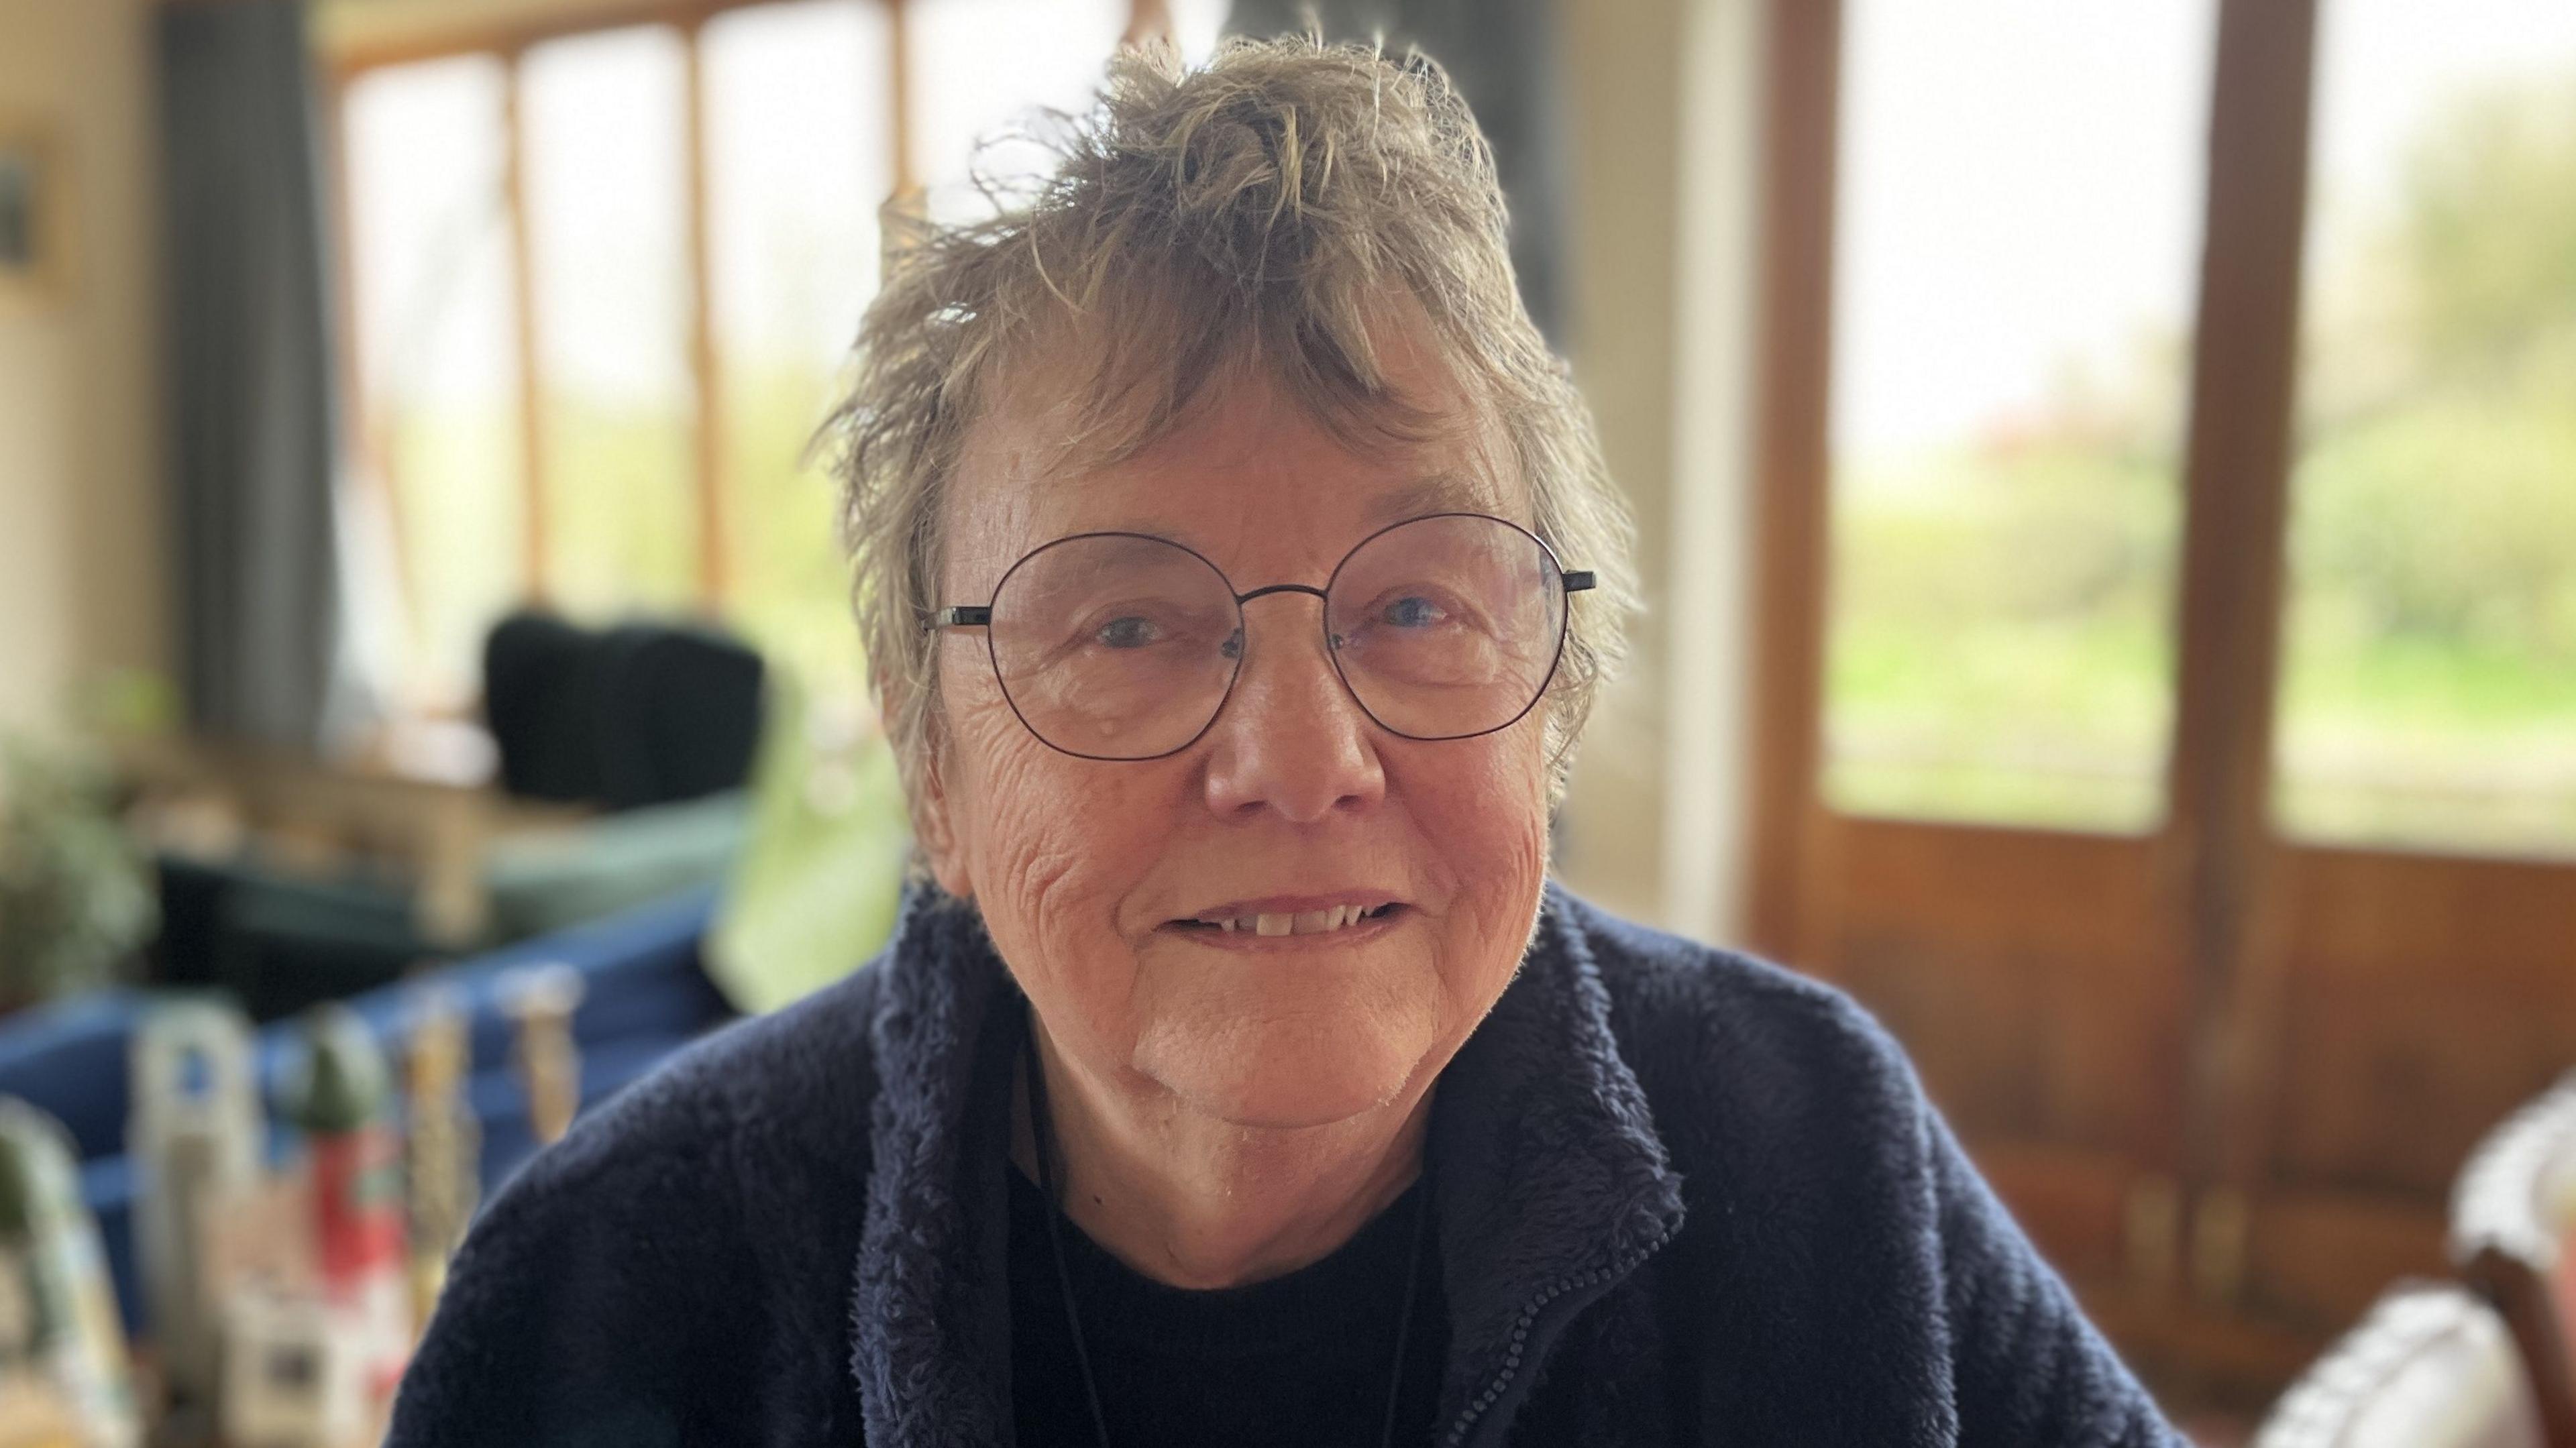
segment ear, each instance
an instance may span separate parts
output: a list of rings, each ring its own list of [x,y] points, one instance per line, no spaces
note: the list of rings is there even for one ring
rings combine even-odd
[[[933,876],[944,890],[961,899],[973,898],[972,877],[959,844],[944,776],[942,743],[934,725],[929,726],[922,742],[923,756],[916,781],[906,796],[917,847]],[[880,698],[880,722],[889,738],[893,737],[896,704]]]

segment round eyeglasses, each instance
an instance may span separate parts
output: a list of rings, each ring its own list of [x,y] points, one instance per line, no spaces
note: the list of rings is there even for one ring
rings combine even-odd
[[[1132,532],[1085,533],[1055,540],[1025,555],[1002,576],[988,605],[942,607],[932,628],[982,627],[1004,698],[1035,737],[1060,752],[1097,761],[1142,761],[1188,749],[1214,724],[1239,676],[1247,645],[1243,605],[1271,594],[1304,594],[1320,599],[1324,648],[1344,686],[1368,717],[1393,735],[1423,741],[1461,739],[1498,731],[1522,719],[1542,696],[1561,659],[1571,594],[1594,587],[1594,573],[1564,570],[1546,543],[1526,529],[1494,516],[1453,511],[1394,523],[1359,541],[1321,588],[1284,582],[1240,593],[1209,559],[1170,539]]]

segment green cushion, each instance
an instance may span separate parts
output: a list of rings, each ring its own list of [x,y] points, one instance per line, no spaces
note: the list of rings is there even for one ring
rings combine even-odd
[[[852,718],[818,731],[815,712],[782,671],[773,671],[767,725],[753,775],[750,840],[736,863],[704,951],[708,972],[736,1009],[752,1013],[775,1009],[842,977],[876,953],[891,933],[912,841],[899,778],[889,746],[877,732]]]
[[[493,937],[504,942],[547,933],[723,878],[743,849],[751,813],[744,792],[730,791],[679,803],[609,813],[559,833],[515,837],[494,845],[484,865]]]

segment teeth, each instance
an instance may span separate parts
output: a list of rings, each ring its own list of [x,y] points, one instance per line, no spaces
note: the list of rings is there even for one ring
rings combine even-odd
[[[1201,917],[1203,923],[1213,925],[1226,933],[1249,933],[1267,937],[1328,933],[1359,924],[1371,915],[1366,907],[1349,905],[1304,912],[1279,912],[1218,918]]]

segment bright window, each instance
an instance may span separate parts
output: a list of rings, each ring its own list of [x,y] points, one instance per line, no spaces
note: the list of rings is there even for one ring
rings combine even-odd
[[[524,476],[505,179],[506,71],[494,57],[470,56],[363,74],[348,88],[344,117],[362,453],[388,496],[399,578],[385,580],[404,604],[403,690],[414,707],[454,709],[474,694],[483,630],[523,592]]]
[[[520,85],[533,330],[540,382],[538,427],[546,533],[544,597],[577,616],[606,617],[627,609],[676,609],[698,597],[694,397],[687,355],[693,279],[687,255],[685,41],[677,31],[651,26],[587,35],[534,47],[522,61]]]
[[[890,38],[882,10],[822,0],[729,12],[708,23],[701,40],[707,97],[710,275],[720,388],[727,604],[762,648],[807,679],[854,693],[862,667],[837,540],[833,483],[809,448],[815,428],[834,402],[862,310],[876,287],[881,252],[877,208],[893,186],[888,116],[871,85],[890,65]]]
[[[1044,156],[1017,133],[1047,129],[1037,109],[1080,110],[1099,81],[1102,59],[1115,47],[1127,19],[1127,0],[1053,0],[1036,6],[1021,0],[927,0],[906,11],[914,30],[914,77],[918,92],[919,150],[931,216],[957,222],[989,213],[973,181],[978,172],[1003,181],[1035,170]]]
[[[2400,0],[2333,0],[2323,8],[2303,320],[2304,324],[2274,809],[2287,830],[2321,840],[2521,854],[2576,854],[2576,8],[2514,0],[2467,0],[2430,8]]]
[[[2054,0],[1852,0],[1847,5],[1833,334],[1830,641],[1825,705],[1824,790],[1846,812],[2120,831],[2150,828],[2159,817],[2170,729],[2180,481],[2214,20],[2212,3],[2072,7]]]
[[[342,116],[362,462],[386,510],[394,576],[371,580],[399,597],[404,627],[389,681],[407,708],[448,714],[472,707],[484,632],[507,609],[535,600],[593,622],[637,614],[717,615],[809,687],[854,696],[863,670],[835,528],[833,487],[811,445],[838,392],[881,259],[879,211],[897,185],[894,26],[879,0],[719,1],[692,25],[626,24],[567,35],[474,38],[451,57],[371,65],[346,80]],[[1007,142],[978,153],[1040,108],[1083,109],[1128,17],[1127,0],[910,0],[910,148],[935,216],[977,211],[968,166],[1023,170],[1044,158]],[[1187,54],[1205,56],[1224,0],[1184,0],[1171,8]]]

